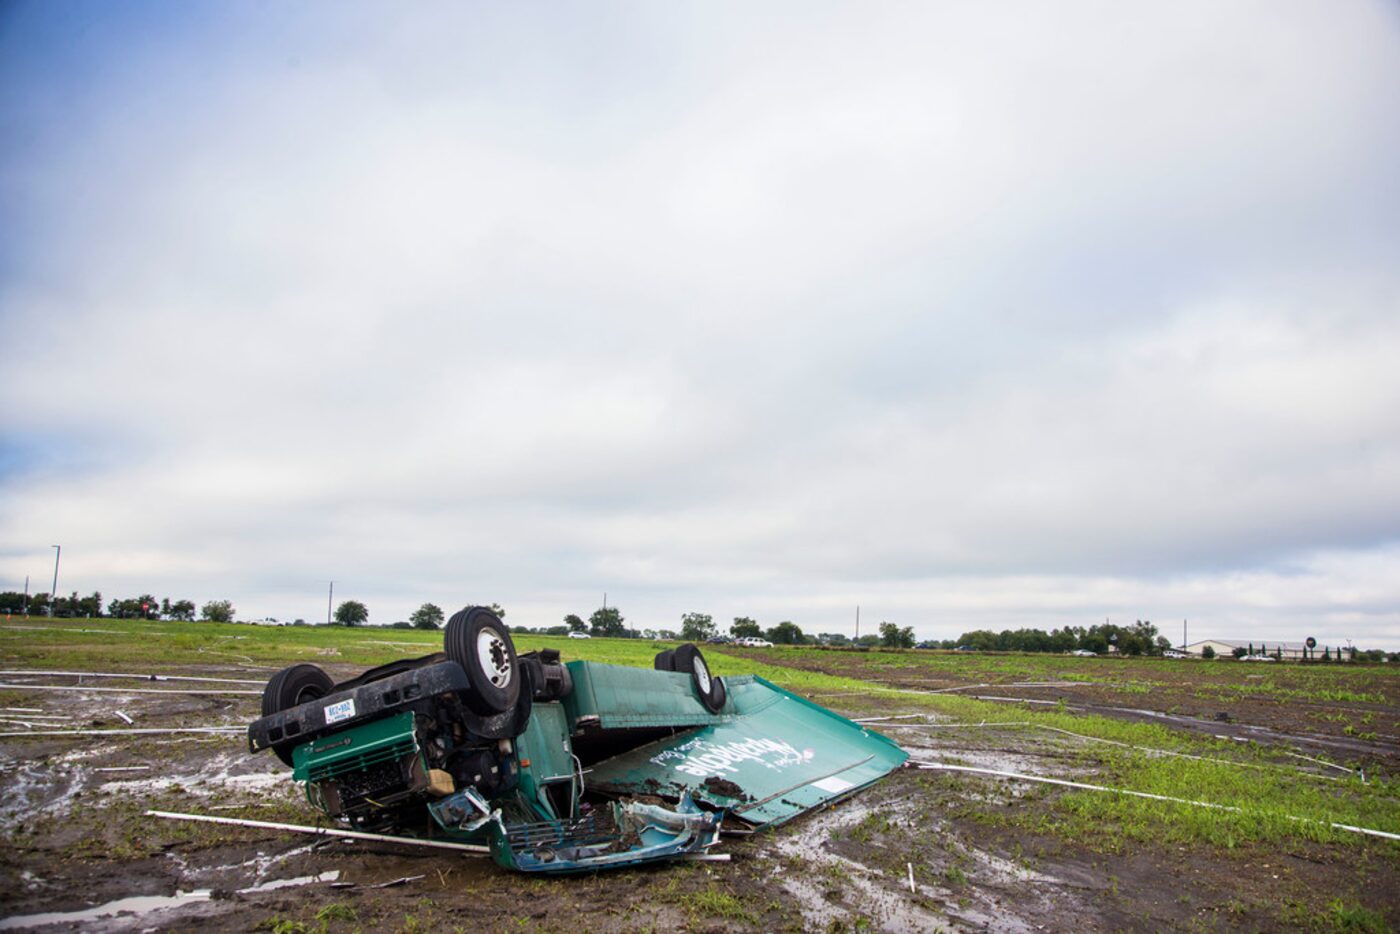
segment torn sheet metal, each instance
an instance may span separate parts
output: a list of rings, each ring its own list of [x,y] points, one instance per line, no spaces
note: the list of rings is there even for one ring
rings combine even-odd
[[[589,777],[592,788],[613,793],[652,794],[673,797],[685,792],[756,827],[774,825],[858,791],[901,766],[908,756],[895,742],[754,675],[726,677],[730,700],[718,721],[641,747],[594,765]]]

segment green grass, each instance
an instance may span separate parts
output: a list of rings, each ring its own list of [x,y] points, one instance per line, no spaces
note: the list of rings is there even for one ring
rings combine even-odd
[[[679,902],[694,917],[715,917],[738,921],[757,922],[757,916],[745,906],[743,901],[712,883],[707,887],[686,893],[679,897]]]

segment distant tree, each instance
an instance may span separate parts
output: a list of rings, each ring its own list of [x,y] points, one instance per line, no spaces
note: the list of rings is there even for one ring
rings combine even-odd
[[[1329,664],[1332,660],[1329,646],[1324,646],[1324,652],[1322,657],[1322,661]]]
[[[292,626],[306,626],[307,624],[304,618],[298,618],[293,621]]]
[[[66,618],[79,615],[77,611],[78,596],[76,591],[72,591],[70,597],[58,596],[53,600],[52,609],[52,615],[57,617]]]
[[[861,635],[856,641],[855,639],[856,644],[866,646],[874,646],[879,644],[880,638],[878,635],[872,634]]]
[[[1207,645],[1203,647],[1201,655],[1203,659],[1214,659],[1216,656],[1216,652],[1212,646]]]
[[[568,631],[579,632],[583,632],[588,628],[586,623],[577,614],[569,614],[563,619]]]
[[[998,649],[998,635],[988,630],[976,630],[962,634],[959,640],[959,645],[967,645],[979,651],[993,651]],[[878,641],[878,637],[874,638]]]
[[[716,630],[712,616],[708,614],[695,612],[687,612],[682,615],[681,638],[686,641],[699,642],[707,640],[715,634]]]
[[[415,628],[414,623],[407,621],[398,621],[391,624],[390,628],[395,629],[409,630]],[[416,627],[420,629],[424,627]]]
[[[433,603],[425,602],[410,616],[410,622],[413,628],[428,630],[434,630],[440,628],[444,619],[444,614],[442,609]]]
[[[768,640],[776,644],[799,645],[805,643],[805,638],[800,627],[790,621],[783,621],[768,630],[766,634]]]
[[[204,620],[215,622],[231,622],[236,610],[229,600],[214,600],[206,603],[201,610],[201,615]]]
[[[1100,654],[1107,652],[1109,644],[1108,638],[1098,627],[1094,627],[1084,634],[1080,641],[1080,648]]]
[[[595,636],[602,636],[619,637],[625,632],[624,619],[617,607],[605,607],[594,611],[589,620],[591,634]]]
[[[756,621],[747,617],[735,617],[729,628],[730,634],[735,638],[757,638],[762,636],[762,630]]]
[[[662,629],[657,632],[657,638],[666,641],[679,641],[679,635],[674,631],[666,629]]]
[[[362,602],[350,600],[344,602],[337,607],[334,616],[336,622],[348,627],[364,623],[368,620],[368,613],[367,608]]]
[[[183,599],[172,602],[169,606],[168,614],[171,619],[181,621],[188,621],[193,619],[196,607],[192,601]]]
[[[912,648],[915,641],[912,627],[901,628],[896,623],[882,622],[879,627],[881,645],[885,647],[898,648]]]
[[[818,637],[821,644],[836,646],[843,646],[850,644],[850,639],[845,634],[839,633],[821,633]]]
[[[1232,655],[1236,660],[1244,657],[1248,654],[1246,649],[1243,647],[1235,647],[1232,651]]]

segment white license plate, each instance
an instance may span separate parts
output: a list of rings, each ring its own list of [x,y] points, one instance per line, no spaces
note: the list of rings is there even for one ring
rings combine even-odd
[[[325,723],[332,724],[355,717],[355,708],[353,699],[347,699],[328,706],[324,707]]]

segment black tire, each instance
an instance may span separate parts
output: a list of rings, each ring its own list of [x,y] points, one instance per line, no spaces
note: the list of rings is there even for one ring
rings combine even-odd
[[[721,677],[712,677],[712,688],[710,698],[710,703],[705,706],[713,713],[719,713],[723,708],[727,700],[727,690]]]
[[[706,709],[713,713],[717,713],[719,708],[714,705],[713,687],[715,680],[710,674],[707,664],[698,646],[686,643],[674,650],[671,660],[672,670],[689,673],[697,695]]]
[[[479,714],[489,716],[514,709],[520,695],[522,679],[514,645],[507,628],[491,610],[483,607],[468,607],[457,613],[449,620],[445,631],[444,644],[447,657],[463,667],[472,690],[466,696],[467,705]]]
[[[269,679],[262,696],[262,716],[268,716],[323,697],[332,691],[334,683],[330,676],[316,665],[301,663],[284,668]],[[293,766],[292,751],[299,744],[296,740],[271,746],[274,753],[286,766]]]
[[[324,696],[330,692],[334,683],[328,674],[316,665],[304,663],[283,668],[269,679],[262,696],[262,716],[268,716]]]
[[[662,671],[672,671],[673,650],[664,650],[656,655],[654,659],[654,669]]]

